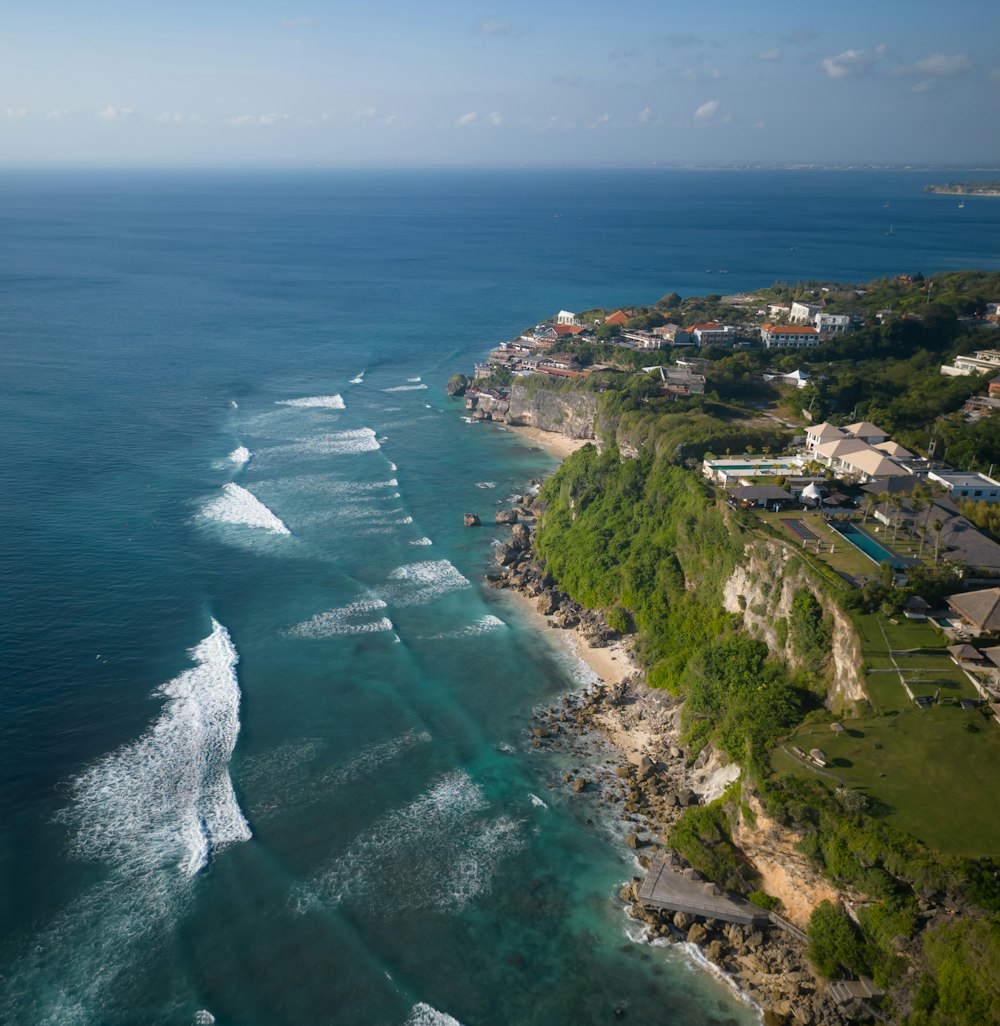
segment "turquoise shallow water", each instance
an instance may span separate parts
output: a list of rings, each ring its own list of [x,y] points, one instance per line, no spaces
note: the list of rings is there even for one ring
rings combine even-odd
[[[419,1023],[606,1023],[623,1007],[629,1019],[678,1024],[755,1020],[726,989],[675,952],[634,943],[614,894],[635,869],[592,803],[557,786],[565,761],[533,751],[525,733],[531,710],[582,681],[580,667],[481,582],[494,532],[461,527],[465,510],[490,514],[554,464],[511,434],[461,420],[461,404],[444,398],[443,382],[493,343],[556,309],[745,287],[808,274],[860,279],[889,271],[997,265],[997,206],[967,202],[963,221],[913,175],[416,172],[180,175],[47,172],[3,175],[0,196],[0,379],[3,383],[0,518],[3,678],[0,698],[1,1019],[53,1023]],[[895,232],[870,231],[891,198]]]

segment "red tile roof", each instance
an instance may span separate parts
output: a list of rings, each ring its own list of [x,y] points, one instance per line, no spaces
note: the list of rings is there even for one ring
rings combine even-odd
[[[618,325],[623,325],[627,323],[628,318],[623,311],[619,309],[610,315],[605,320],[605,324]]]
[[[581,333],[584,329],[578,325],[556,324],[554,327],[555,332],[559,335],[576,335]]]
[[[816,328],[808,326],[780,325],[775,325],[766,323],[761,325],[761,330],[771,332],[785,334],[801,334],[814,335],[818,333]]]

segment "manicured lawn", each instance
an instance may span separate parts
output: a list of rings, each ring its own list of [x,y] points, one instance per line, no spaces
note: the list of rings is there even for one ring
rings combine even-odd
[[[856,721],[846,721],[847,732],[838,736],[826,723],[805,726],[789,741],[806,751],[817,746],[829,756],[828,771],[842,778],[846,786],[863,791],[872,798],[874,813],[943,852],[968,856],[995,855],[1000,849],[1000,818],[991,814],[992,800],[1000,785],[1000,726],[977,711],[968,711],[951,706],[935,706],[924,710],[907,701],[897,681],[894,686],[903,700],[885,714]],[[774,754],[775,769],[801,776],[811,775],[809,770],[780,750]],[[836,783],[818,777],[833,788]]]
[[[797,511],[778,514],[758,511],[757,515],[771,525],[797,547],[802,548],[802,542],[789,530],[781,524],[782,520],[791,518],[799,520],[822,542],[817,555],[815,546],[810,545],[810,551],[835,571],[856,577],[860,576],[871,577],[879,575],[879,567],[866,556],[851,545],[827,524],[818,513]]]

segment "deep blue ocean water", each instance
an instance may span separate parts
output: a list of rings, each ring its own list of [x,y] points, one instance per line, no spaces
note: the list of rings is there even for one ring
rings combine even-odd
[[[941,172],[451,171],[345,172],[3,172],[0,176],[0,644],[0,1020],[23,1023],[396,1024],[605,1024],[624,1006],[629,1020],[674,1024],[751,1023],[756,1016],[682,953],[630,939],[616,890],[636,870],[598,807],[558,785],[566,761],[534,752],[527,735],[531,711],[587,678],[570,656],[482,582],[494,531],[462,528],[465,510],[491,514],[554,463],[511,433],[466,421],[442,385],[498,341],[553,312],[822,277],[860,282],[885,273],[1000,267],[1000,201],[931,196],[920,191]]]

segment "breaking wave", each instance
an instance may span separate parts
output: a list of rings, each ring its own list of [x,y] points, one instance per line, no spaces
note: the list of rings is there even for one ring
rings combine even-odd
[[[239,686],[235,668],[239,657],[226,629],[213,618],[212,633],[189,652],[195,664],[155,692],[167,699],[160,717],[142,737],[96,763],[72,782],[73,805],[66,816],[77,828],[73,849],[79,855],[130,867],[153,869],[174,866],[191,876],[206,865],[211,851],[251,838],[250,829],[238,805],[229,774],[229,764],[239,730]]]
[[[419,375],[414,377],[408,377],[406,382],[413,383],[417,383],[422,381],[422,379]]]
[[[507,627],[506,622],[491,614],[487,614],[464,628],[432,636],[429,640],[436,640],[455,639],[482,635]]]
[[[486,481],[478,482],[474,485],[478,488],[483,489],[493,489],[497,487],[496,482]]]
[[[326,638],[341,635],[353,635],[393,630],[393,624],[386,616],[374,620],[361,618],[370,617],[371,613],[386,608],[386,603],[380,599],[367,599],[357,601],[346,606],[320,613],[292,628],[287,632],[289,636],[303,638]]]
[[[483,791],[461,770],[440,777],[430,788],[407,806],[384,815],[368,831],[356,838],[319,878],[304,903],[307,908],[314,900],[355,901],[399,909],[436,908],[445,911],[458,911],[490,890],[500,860],[523,845],[519,823],[505,816],[493,820],[483,817],[488,807]]]
[[[238,655],[224,626],[212,619],[212,633],[189,651],[194,665],[154,692],[166,700],[159,716],[139,739],[102,758],[70,782],[71,803],[57,818],[72,829],[71,851],[81,858],[104,862],[111,875],[87,889],[44,928],[7,976],[0,994],[0,1021],[44,1023],[48,1026],[85,1026],[98,1021],[126,1021],[134,1011],[115,1006],[129,999],[119,989],[139,969],[165,956],[172,928],[192,902],[191,877],[206,865],[212,853],[250,838],[251,832],[236,799],[228,768],[239,730]]]
[[[374,771],[412,747],[432,742],[431,735],[425,731],[410,730],[402,735],[388,740],[373,743],[362,748],[346,764],[331,771],[322,777],[322,787],[340,786],[356,782],[370,776]]]
[[[390,393],[425,390],[428,388],[427,384],[422,383],[420,384],[410,384],[394,386],[383,389],[383,392]]]
[[[386,597],[396,606],[415,605],[427,603],[449,592],[467,587],[471,584],[454,566],[451,562],[446,560],[423,561],[398,567],[389,574],[390,586]]]
[[[307,397],[295,399],[278,401],[276,405],[313,409],[333,409],[340,410],[345,409],[345,402],[339,394],[332,395]]]
[[[429,546],[433,544],[432,540],[425,536],[411,541],[410,540],[410,544],[416,546]]]
[[[362,384],[363,382],[365,371],[362,371],[355,377],[349,380],[351,384]]]
[[[240,446],[229,454],[229,460],[238,466],[243,466],[247,464],[251,458],[252,454],[249,449],[244,446]]]
[[[223,495],[207,503],[201,512],[205,518],[222,523],[238,524],[265,529],[276,535],[287,535],[291,533],[286,524],[252,493],[236,483],[228,483],[222,486]]]
[[[403,1026],[463,1026],[460,1022],[446,1013],[440,1011],[425,1003],[421,1002],[414,1005]]]

